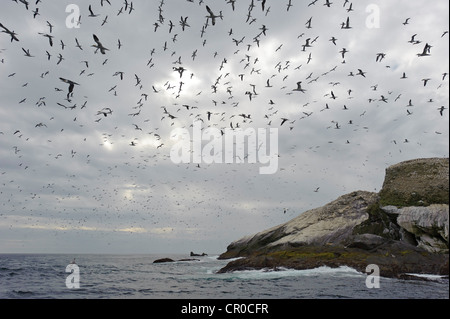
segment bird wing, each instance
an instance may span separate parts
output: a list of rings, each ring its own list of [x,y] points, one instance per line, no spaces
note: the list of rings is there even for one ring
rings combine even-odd
[[[208,12],[211,16],[214,16],[214,14],[208,5],[206,5],[206,8]]]
[[[64,82],[66,83],[70,83],[70,81],[61,77],[59,79]]]
[[[100,46],[102,46],[98,38],[94,33],[93,35],[94,41]]]

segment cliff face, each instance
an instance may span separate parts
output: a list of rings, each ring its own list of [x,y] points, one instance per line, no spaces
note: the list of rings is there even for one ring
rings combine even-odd
[[[227,252],[222,255],[221,258],[232,258],[245,256],[259,250],[273,250],[280,246],[331,245],[342,244],[348,240],[352,235],[354,227],[369,219],[367,208],[377,202],[378,198],[377,194],[363,191],[359,191],[345,195],[326,205],[306,212],[286,223],[261,232],[254,235],[245,237],[230,244],[227,248]]]
[[[441,253],[439,252],[448,253],[449,237],[449,206],[441,204],[434,204],[428,207],[407,207],[390,211],[398,215],[397,220],[398,225],[406,232],[412,235],[414,241],[410,242],[430,252]]]
[[[322,207],[305,212],[288,222],[253,235],[245,237],[230,244],[220,258],[225,259],[239,257],[247,257],[231,263],[221,271],[230,271],[240,269],[274,267],[282,266],[302,269],[326,265],[331,266],[348,265],[362,270],[370,261],[384,266],[386,276],[397,276],[402,273],[408,272],[448,274],[449,190],[448,185],[449,159],[433,159],[410,160],[387,168],[382,190],[378,193],[358,191],[345,195]]]

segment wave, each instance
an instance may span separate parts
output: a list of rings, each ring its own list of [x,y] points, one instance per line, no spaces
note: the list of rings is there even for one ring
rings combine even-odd
[[[448,275],[442,275],[424,274],[406,273],[406,275],[407,275],[420,278],[424,278],[428,280],[436,281],[440,281],[446,279],[448,279]]]
[[[337,268],[334,268],[323,266],[317,268],[301,270],[292,269],[280,267],[275,270],[271,269],[251,270],[236,271],[231,273],[219,274],[216,275],[226,279],[273,279],[289,277],[322,276],[356,277],[360,277],[366,275],[350,267],[346,266],[341,266]]]

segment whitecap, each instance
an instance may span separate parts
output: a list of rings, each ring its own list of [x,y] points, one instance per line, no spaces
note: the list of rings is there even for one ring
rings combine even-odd
[[[280,267],[274,270],[272,269],[248,270],[236,271],[230,273],[222,274],[221,275],[226,278],[253,279],[272,279],[290,277],[315,276],[328,276],[351,277],[359,277],[365,275],[350,267],[346,266],[341,266],[336,268],[326,267],[328,266],[323,266],[318,268],[299,270]]]
[[[422,274],[410,273],[406,273],[406,275],[422,278],[424,278],[430,280],[439,280],[449,277],[447,276],[438,275],[428,274]]]

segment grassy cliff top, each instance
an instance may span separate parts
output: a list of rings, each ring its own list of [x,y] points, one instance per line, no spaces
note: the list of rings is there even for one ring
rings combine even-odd
[[[449,204],[449,158],[426,158],[424,159],[416,159],[403,162],[391,166],[386,169],[386,174],[383,186],[380,192],[380,204],[383,206],[392,205],[400,207],[411,206],[427,206],[433,204]]]

